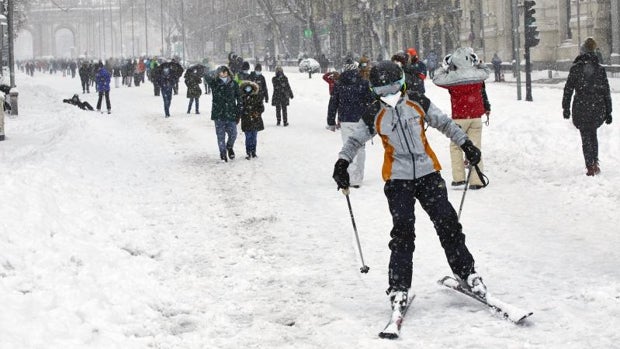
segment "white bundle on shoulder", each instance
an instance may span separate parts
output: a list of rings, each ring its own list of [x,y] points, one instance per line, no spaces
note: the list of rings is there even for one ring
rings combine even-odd
[[[469,47],[458,48],[455,52],[444,57],[441,67],[436,70],[433,81],[437,86],[447,86],[481,82],[487,79],[490,74],[490,69],[478,58],[473,49]]]

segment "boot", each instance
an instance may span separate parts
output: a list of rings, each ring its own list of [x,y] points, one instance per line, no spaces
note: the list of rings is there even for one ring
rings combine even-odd
[[[227,158],[226,152],[221,152],[220,155],[221,160],[225,162],[227,162],[228,159]]]
[[[257,157],[256,152],[257,151],[252,151],[251,156],[252,158],[256,158]]]
[[[408,302],[408,291],[405,289],[401,289],[391,288],[388,293],[390,300],[391,307],[393,311],[397,309],[401,311],[407,306]]]
[[[473,293],[477,296],[481,298],[486,298],[487,289],[480,275],[474,272],[467,277],[465,287],[469,289]]]
[[[233,150],[233,148],[227,148],[228,156],[231,160],[235,158],[235,154]]]
[[[280,126],[281,122],[279,118],[277,121],[277,124],[275,125]]]

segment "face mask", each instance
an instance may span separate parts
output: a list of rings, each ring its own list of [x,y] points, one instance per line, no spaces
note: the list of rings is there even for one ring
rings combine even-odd
[[[246,86],[244,90],[245,90],[246,93],[250,93],[252,91],[252,87],[250,86]]]
[[[255,74],[260,76],[262,73],[261,71],[255,71]]]
[[[395,107],[401,99],[401,94],[399,93],[381,97],[381,100],[393,107]]]
[[[249,70],[243,70],[244,75],[245,74],[249,74]]]
[[[229,82],[228,81],[228,77],[220,77],[220,80],[225,83]]]

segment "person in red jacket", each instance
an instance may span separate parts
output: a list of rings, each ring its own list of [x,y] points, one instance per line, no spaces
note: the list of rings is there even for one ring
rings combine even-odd
[[[490,69],[480,61],[471,48],[459,48],[452,54],[445,57],[443,66],[435,71],[433,82],[438,86],[448,89],[450,95],[453,119],[466,133],[468,137],[478,149],[481,149],[482,116],[487,115],[487,121],[491,111],[491,107],[487,97],[484,80],[489,77]],[[451,143],[450,150],[452,166],[453,186],[461,186],[466,184],[465,163],[462,151],[458,145]],[[479,189],[484,188],[483,179],[476,175],[471,175],[469,189]],[[477,166],[483,172],[483,164],[482,159]]]

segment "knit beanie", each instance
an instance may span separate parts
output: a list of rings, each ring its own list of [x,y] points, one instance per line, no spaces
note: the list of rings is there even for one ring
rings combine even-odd
[[[353,59],[349,57],[345,59],[343,66],[343,71],[355,70],[358,66],[358,63],[353,60]]]

